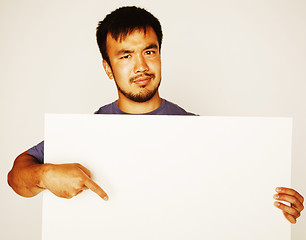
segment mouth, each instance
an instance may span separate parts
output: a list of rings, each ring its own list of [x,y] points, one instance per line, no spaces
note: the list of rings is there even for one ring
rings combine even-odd
[[[151,81],[151,77],[140,77],[142,78],[138,78],[132,82],[135,84],[140,85],[142,85],[140,86],[146,85]]]

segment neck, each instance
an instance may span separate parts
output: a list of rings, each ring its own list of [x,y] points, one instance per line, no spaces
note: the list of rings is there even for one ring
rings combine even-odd
[[[125,97],[123,94],[119,93],[119,99],[117,100],[117,104],[120,110],[121,110],[124,112],[132,114],[142,114],[147,113],[153,111],[159,107],[161,105],[162,101],[162,100],[159,95],[158,90],[155,95],[148,101],[140,103],[136,102],[133,101]]]

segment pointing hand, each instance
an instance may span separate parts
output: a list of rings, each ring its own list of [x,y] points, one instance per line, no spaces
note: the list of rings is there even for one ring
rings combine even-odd
[[[53,164],[45,164],[46,168],[43,175],[41,183],[40,182],[39,187],[47,189],[57,196],[64,198],[71,198],[82,192],[84,190],[89,189],[96,193],[104,200],[108,200],[108,196],[100,186],[91,179],[91,174],[89,170],[80,164],[76,163],[71,164],[61,164],[57,165]]]

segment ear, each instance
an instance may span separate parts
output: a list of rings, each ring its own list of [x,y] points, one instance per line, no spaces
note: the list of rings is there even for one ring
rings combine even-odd
[[[105,71],[106,73],[109,78],[109,79],[113,79],[114,78],[113,75],[112,70],[110,66],[107,62],[107,61],[103,59],[102,63]]]

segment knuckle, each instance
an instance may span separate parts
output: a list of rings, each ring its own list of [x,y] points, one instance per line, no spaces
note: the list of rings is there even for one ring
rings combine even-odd
[[[80,164],[78,163],[74,163],[74,166],[80,168]]]
[[[70,199],[74,196],[70,193],[72,192],[64,191],[64,198]]]
[[[79,178],[75,178],[73,184],[72,183],[72,188],[73,190],[78,189],[83,185],[83,183],[82,185],[83,181],[81,177],[77,177]]]
[[[91,187],[92,191],[97,192],[98,192],[98,188],[95,186],[93,186]]]
[[[299,211],[295,210],[297,209],[292,209],[292,211],[291,215],[295,216],[296,217],[300,216],[299,215]]]
[[[80,192],[80,187],[79,186],[75,186],[74,188],[73,186],[72,193],[73,194],[75,195],[79,190]]]
[[[73,197],[77,195],[79,195],[77,194],[81,191],[80,188],[76,188],[72,190],[74,191],[71,193],[71,197]]]
[[[76,196],[83,192],[83,190],[80,190],[76,192],[74,196]]]
[[[85,181],[85,177],[82,175],[80,175],[77,180],[79,184],[82,184],[83,185]]]
[[[295,198],[292,200],[292,204],[296,205],[300,203],[297,198]]]

